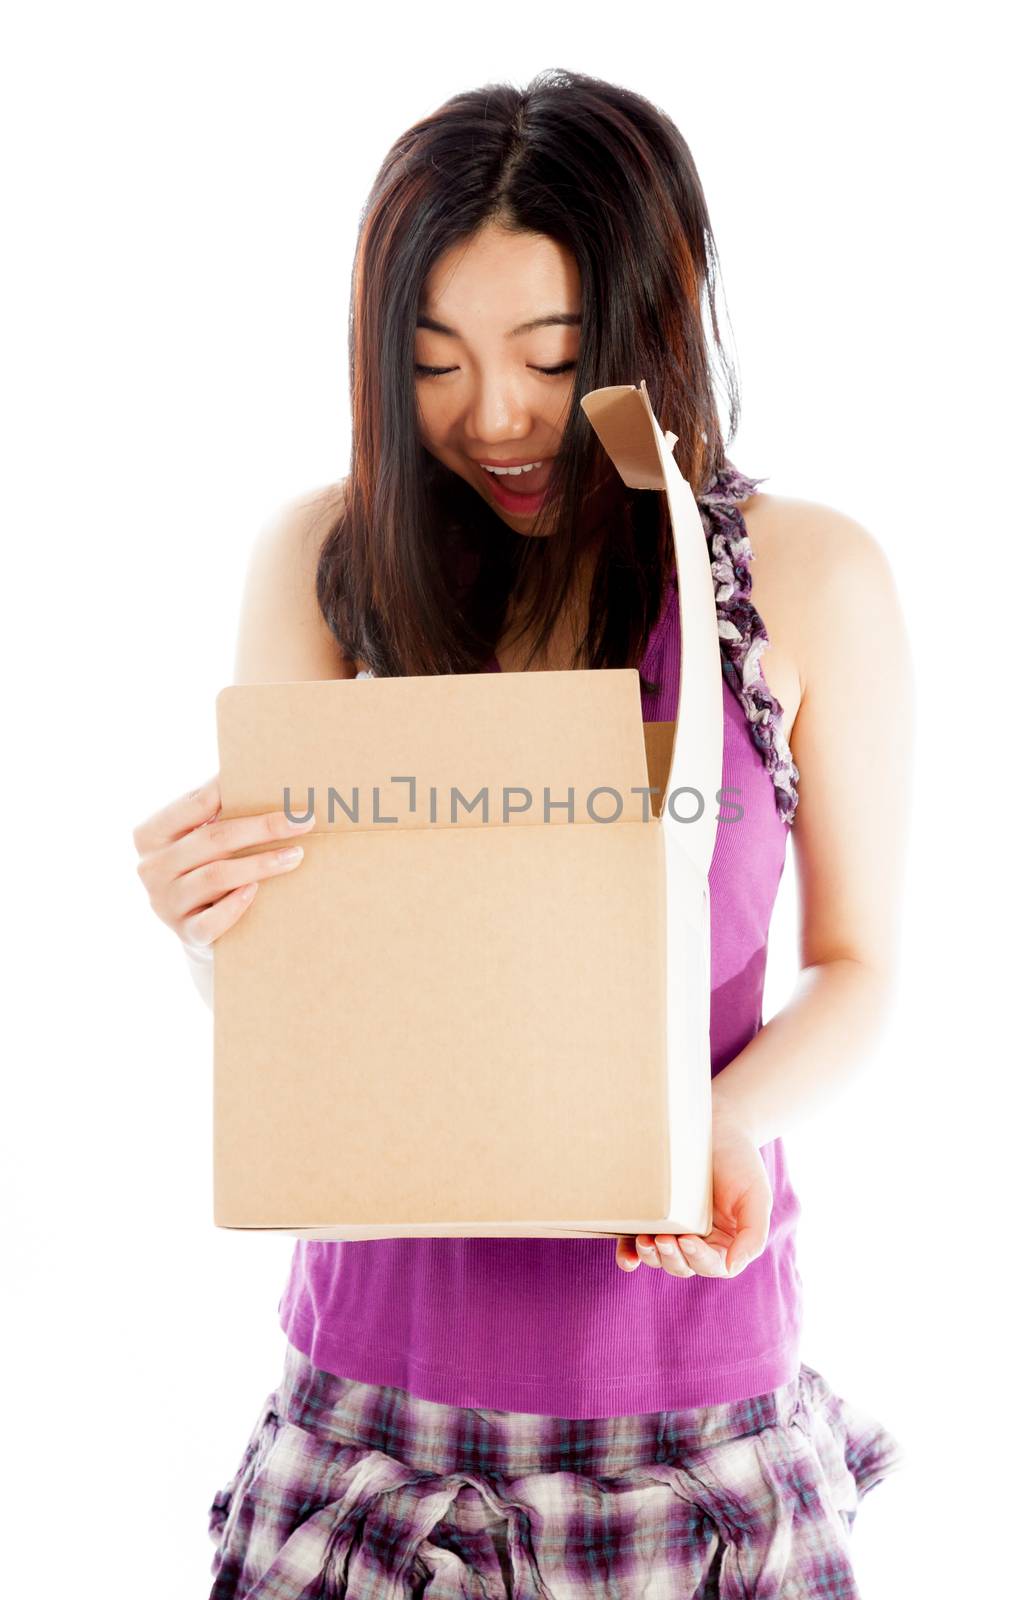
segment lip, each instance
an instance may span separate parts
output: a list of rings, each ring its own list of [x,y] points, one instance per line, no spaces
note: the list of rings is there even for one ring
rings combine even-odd
[[[511,467],[529,465],[532,461],[541,460],[546,463],[553,458],[536,458],[532,456],[517,458],[476,458],[479,465],[499,467]]]
[[[501,460],[491,459],[486,463],[480,460],[476,462],[480,475],[485,481],[488,491],[495,502],[504,509],[523,516],[535,515],[540,508],[545,497],[551,475],[553,458],[545,458],[543,466],[517,479],[510,480],[515,484],[526,481],[529,488],[524,492],[508,486],[505,479],[484,471],[484,465],[504,466],[525,465],[538,458],[532,457]]]

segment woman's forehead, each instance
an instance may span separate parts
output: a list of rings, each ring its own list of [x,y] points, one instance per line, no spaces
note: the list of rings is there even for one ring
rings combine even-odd
[[[573,253],[548,236],[531,232],[513,232],[490,224],[468,239],[448,248],[436,261],[425,278],[417,323],[447,336],[468,339],[482,327],[488,333],[494,326],[506,338],[519,337],[545,325],[579,325],[580,275]]]

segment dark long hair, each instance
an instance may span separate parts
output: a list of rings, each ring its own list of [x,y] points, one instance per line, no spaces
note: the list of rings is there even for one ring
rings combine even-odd
[[[637,666],[661,607],[672,566],[672,541],[663,494],[626,489],[578,404],[588,390],[645,379],[658,422],[677,436],[674,458],[696,494],[712,480],[739,421],[738,384],[720,337],[715,304],[717,258],[702,187],[687,143],[668,116],[635,92],[585,75],[557,69],[542,72],[524,89],[496,83],[456,95],[397,139],[382,164],[361,216],[351,282],[349,364],[352,434],[351,471],[320,552],[316,590],[322,613],[345,654],[381,676],[475,672],[493,652],[513,596],[536,651],[548,644],[582,550],[596,542],[584,657],[588,666]],[[578,265],[582,296],[579,362],[547,500],[550,537],[519,534],[505,524],[474,489],[426,450],[420,439],[413,365],[416,320],[426,276],[441,253],[491,223],[548,236],[571,251]],[[726,437],[722,433],[713,386],[712,352],[717,353],[730,411]],[[583,496],[594,484],[600,522],[582,515]]]

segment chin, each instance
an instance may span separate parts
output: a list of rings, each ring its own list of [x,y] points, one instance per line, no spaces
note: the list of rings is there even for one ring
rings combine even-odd
[[[525,519],[509,517],[497,509],[497,514],[507,527],[512,531],[524,537],[547,538],[551,536],[552,530],[540,530],[533,527],[519,525]]]

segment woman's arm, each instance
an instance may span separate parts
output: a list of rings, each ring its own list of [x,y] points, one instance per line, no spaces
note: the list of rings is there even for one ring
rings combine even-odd
[[[356,665],[344,656],[325,623],[317,601],[315,586],[318,557],[328,526],[341,509],[345,483],[324,489],[285,506],[270,522],[255,543],[248,563],[240,607],[235,654],[234,683],[282,682],[355,677]],[[214,1010],[214,959],[212,946],[197,949],[183,943],[184,956],[196,988],[210,1010]]]
[[[356,673],[356,663],[347,660],[325,622],[316,596],[316,577],[319,555],[330,525],[342,508],[346,480],[287,505],[270,523],[255,544],[248,565],[240,607],[235,655],[234,682],[238,684],[352,678]]]
[[[910,808],[914,722],[914,676],[904,622],[891,569],[877,542],[858,522],[818,505],[808,529],[788,542],[789,579],[798,589],[796,644],[803,694],[789,743],[800,774],[799,803],[791,830],[800,895],[800,950],[802,970],[792,998],[712,1081],[715,1115],[733,1117],[762,1146],[824,1108],[845,1089],[878,1037],[894,986],[898,955],[900,903]]]

